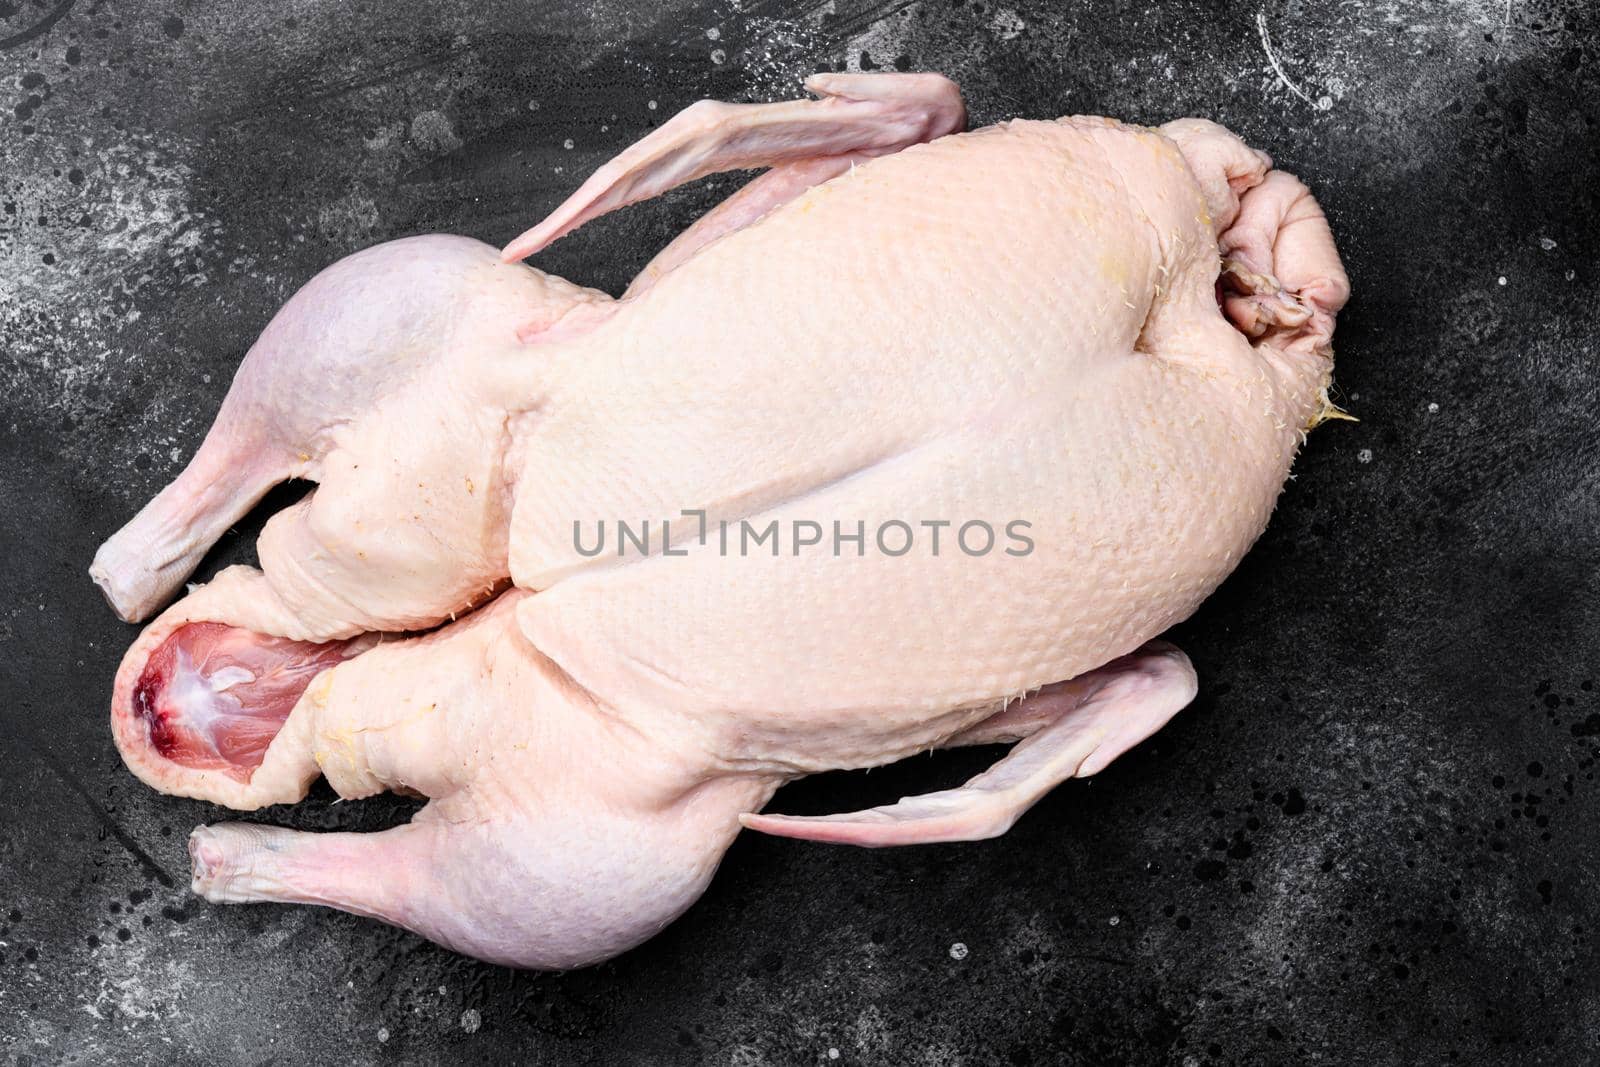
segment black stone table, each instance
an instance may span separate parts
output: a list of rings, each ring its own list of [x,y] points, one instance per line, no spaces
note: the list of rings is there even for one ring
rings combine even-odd
[[[798,0],[184,3],[0,1],[0,1042],[0,1059],[17,1063],[531,1062],[544,1063],[1582,1063],[1600,1058],[1600,691],[1600,390],[1597,386],[1600,12],[1579,0],[1266,0],[1262,3]],[[1193,113],[1222,121],[1307,179],[1328,209],[1356,289],[1338,332],[1338,401],[1362,419],[1313,432],[1267,534],[1221,591],[1176,632],[1204,677],[1196,705],[1103,775],[1059,788],[1000,841],[869,852],[745,836],[705,897],[665,934],[610,964],[562,976],[482,966],[385,927],[326,910],[208,906],[188,895],[185,833],[220,810],[151,793],[120,766],[105,723],[112,672],[135,629],[117,623],[84,573],[95,546],[182,466],[212,419],[238,360],[279,303],[326,263],[382,239],[441,230],[503,242],[552,206],[606,156],[696,98],[784,99],[811,70],[938,69],[963,84],[975,122],[1089,111],[1150,123]],[[600,221],[541,256],[545,268],[616,292],[656,248],[739,181],[730,175]],[[789,811],[840,810],[958,781],[995,757],[992,749],[805,782],[779,796]],[[307,828],[378,828],[407,816],[398,799],[336,805],[324,788],[301,807],[256,816]],[[249,557],[259,516],[214,552],[203,572]]]

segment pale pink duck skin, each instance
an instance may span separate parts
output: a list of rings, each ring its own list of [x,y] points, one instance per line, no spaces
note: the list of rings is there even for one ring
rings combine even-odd
[[[208,543],[273,481],[295,474],[320,481],[311,500],[274,518],[261,542],[262,570],[234,568],[170,608],[138,639],[118,673],[112,711],[118,745],[132,770],[158,789],[244,808],[297,801],[320,773],[346,798],[397,788],[432,798],[411,826],[364,837],[221,825],[194,833],[195,890],[216,901],[280,900],[324,904],[387,920],[485,960],[560,968],[606,958],[650,936],[697,898],[741,824],[777,834],[874,846],[998,835],[1058,781],[1096,772],[1182,709],[1196,689],[1186,657],[1152,638],[1194,611],[1262,531],[1305,430],[1326,414],[1333,320],[1349,291],[1327,226],[1306,189],[1214,123],[1184,119],[1153,131],[1096,119],[1009,123],[968,134],[955,86],[931,74],[816,78],[820,101],[693,107],[612,163],[506,253],[527,255],[593,216],[718,169],[775,166],[664,249],[620,301],[509,262],[464,238],[411,238],[349,257],[307,285],[262,334],[192,468],[96,556],[96,576],[123,617],[142,618],[171,593]],[[686,507],[731,520],[1029,519],[1031,555],[725,557],[677,536],[685,557],[586,558],[571,543],[573,520],[675,517]],[[963,788],[820,820],[757,814],[780,784],[808,772],[882,764],[935,746],[1019,740],[1008,756]],[[299,646],[232,640],[227,657],[169,676],[156,668],[196,641],[194,621],[300,641],[356,640],[320,654],[345,660],[311,677],[266,749],[231,764],[212,751],[259,692],[283,690]],[[431,635],[382,639],[370,633],[439,625]]]

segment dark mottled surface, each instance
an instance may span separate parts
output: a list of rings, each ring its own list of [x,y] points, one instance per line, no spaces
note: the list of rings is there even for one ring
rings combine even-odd
[[[1000,3],[569,2],[145,3],[0,1],[0,949],[0,1057],[19,1063],[377,1062],[520,1057],[535,1063],[961,1063],[1576,1063],[1600,1059],[1600,781],[1600,648],[1596,214],[1600,207],[1600,15],[1579,0]],[[187,895],[184,833],[218,810],[153,794],[121,769],[104,722],[111,672],[134,630],[116,623],[83,573],[95,545],[181,467],[213,415],[237,360],[278,303],[326,262],[380,239],[440,229],[502,242],[554,203],[607,154],[695,97],[791,97],[805,72],[840,65],[939,69],[963,82],[976,122],[1086,110],[1151,122],[1193,112],[1226,122],[1312,183],[1332,217],[1357,290],[1339,333],[1340,400],[1364,420],[1315,433],[1267,535],[1233,578],[1178,634],[1205,679],[1197,706],[1103,776],[1059,789],[1002,840],[976,845],[864,852],[750,837],[736,844],[707,897],[661,937],[609,965],[568,975],[521,974],[473,963],[382,926],[314,909],[210,908]],[[546,268],[616,290],[659,244],[735,182],[722,178],[589,227],[543,257]],[[985,750],[802,783],[779,798],[787,810],[834,810],[958,780],[993,757]],[[377,827],[405,815],[397,800],[334,806],[327,791],[272,819],[306,827]],[[248,527],[207,565],[249,557]]]

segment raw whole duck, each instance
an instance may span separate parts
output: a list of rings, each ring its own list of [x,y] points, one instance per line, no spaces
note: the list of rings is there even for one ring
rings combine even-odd
[[[1197,683],[1184,654],[1153,638],[1194,611],[1260,535],[1306,429],[1328,415],[1333,321],[1349,292],[1327,224],[1305,187],[1218,125],[1191,118],[1150,130],[1095,117],[1013,122],[966,133],[959,92],[936,75],[828,75],[807,83],[819,100],[691,107],[608,164],[504,254],[464,237],[425,236],[378,246],[336,263],[291,298],[253,346],[191,466],[99,551],[91,571],[123,619],[145,619],[174,593],[207,547],[275,482],[299,476],[318,488],[267,523],[256,568],[231,567],[160,614],[128,651],[114,685],[112,727],[128,767],[156,789],[245,809],[298,801],[319,774],[347,799],[395,789],[431,798],[410,824],[377,834],[312,834],[243,823],[200,827],[190,839],[194,889],[212,901],[312,902],[379,918],[484,959],[531,967],[580,966],[639,944],[694,902],[741,825],[769,833],[870,846],[997,836],[1057,782],[1097,772],[1187,704]],[[718,170],[771,168],[670,243],[618,300],[517,262],[593,217]],[[1010,753],[965,786],[855,813],[805,818],[760,812],[782,783],[812,772],[877,765],[936,747],[1012,741]]]

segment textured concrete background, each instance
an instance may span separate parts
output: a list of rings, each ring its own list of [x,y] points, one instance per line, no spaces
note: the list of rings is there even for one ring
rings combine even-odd
[[[1600,1059],[1600,782],[1600,662],[1596,212],[1600,210],[1600,15],[1580,1],[1267,0],[1263,3],[785,2],[781,0],[176,3],[0,0],[0,901],[0,1057],[18,1063],[422,1062],[517,1056],[531,1063],[1575,1063]],[[187,895],[184,834],[218,810],[153,794],[121,768],[104,721],[112,671],[134,631],[115,622],[84,573],[94,547],[183,465],[215,412],[239,357],[279,303],[330,260],[383,239],[434,230],[503,242],[555,203],[606,156],[696,97],[788,98],[808,71],[837,66],[942,70],[963,83],[976,122],[1087,111],[1151,122],[1193,113],[1225,122],[1310,181],[1330,214],[1357,289],[1338,334],[1340,401],[1363,419],[1314,433],[1268,533],[1232,579],[1178,634],[1205,680],[1197,705],[1104,775],[1058,789],[1001,841],[970,845],[859,852],[746,836],[703,901],[661,937],[607,966],[565,975],[521,974],[470,962],[382,926],[317,909],[208,907]],[[544,268],[617,291],[655,248],[738,181],[726,177],[591,225],[541,258]],[[995,756],[989,749],[801,783],[778,800],[789,811],[839,810],[958,781]],[[376,828],[406,816],[399,800],[333,806],[325,789],[299,808],[261,817],[308,828]],[[226,543],[205,569],[249,556],[256,521]]]

